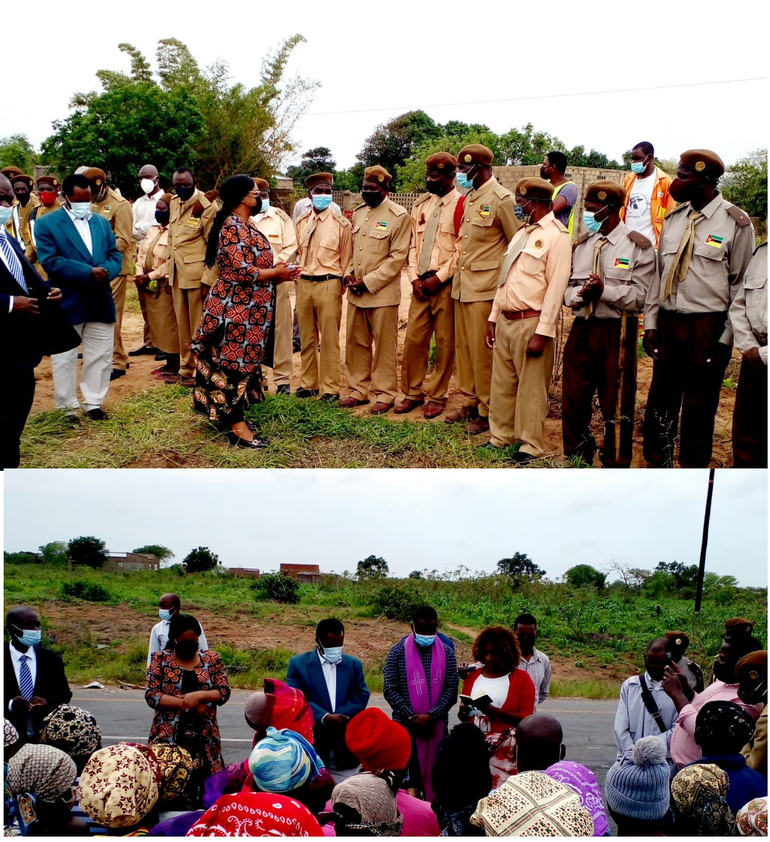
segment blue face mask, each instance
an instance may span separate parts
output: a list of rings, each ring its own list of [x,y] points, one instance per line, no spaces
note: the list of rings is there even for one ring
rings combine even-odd
[[[415,641],[418,646],[425,648],[431,647],[437,635],[420,635],[415,632],[414,635]]]
[[[596,213],[585,211],[583,213],[583,222],[587,230],[592,234],[599,232],[606,219],[599,221],[595,219]]]
[[[91,211],[91,202],[71,202],[69,208],[73,216],[79,219],[83,219],[89,215]]]
[[[326,648],[322,647],[323,658],[328,662],[332,664],[337,664],[342,660],[343,652],[343,646],[338,647],[328,647]]]
[[[173,612],[167,609],[159,609],[158,613],[161,620],[165,621],[169,621],[171,619]]]
[[[42,633],[40,629],[31,629],[23,630],[19,629],[19,631],[23,631],[22,635],[18,637],[20,643],[28,647],[40,644],[42,637]]]
[[[640,162],[631,162],[631,169],[634,174],[639,175],[643,173],[646,167],[646,165],[644,161]]]
[[[314,208],[319,211],[322,211],[330,207],[333,199],[332,194],[320,194],[312,196],[312,203]]]
[[[12,207],[0,207],[0,226],[4,226],[11,218],[12,214]]]
[[[531,219],[531,212],[525,212],[524,208],[527,205],[522,205],[514,204],[514,214],[517,219],[522,222],[526,225],[528,225]]]
[[[258,212],[263,213],[267,211],[267,210],[270,206],[270,202],[269,198],[264,200],[264,198],[260,201],[262,202],[260,211]]]
[[[464,189],[473,188],[473,179],[469,179],[466,173],[458,171],[456,175],[458,186]]]

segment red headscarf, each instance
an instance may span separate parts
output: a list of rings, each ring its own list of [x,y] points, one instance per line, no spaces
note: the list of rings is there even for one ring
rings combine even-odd
[[[246,720],[255,731],[254,745],[265,736],[267,727],[271,726],[279,730],[287,728],[298,733],[312,744],[314,721],[313,713],[302,691],[291,687],[278,679],[264,678],[264,692],[258,692],[249,697],[245,706]]]
[[[242,793],[234,795],[224,795],[208,810],[199,819],[188,832],[186,836],[288,836],[299,837],[324,835],[321,826],[307,807],[290,797],[265,793]]]

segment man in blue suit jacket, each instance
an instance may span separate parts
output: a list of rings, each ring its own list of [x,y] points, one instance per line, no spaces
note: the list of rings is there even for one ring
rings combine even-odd
[[[63,290],[62,308],[82,340],[83,360],[80,386],[83,397],[82,409],[93,421],[107,418],[101,407],[109,389],[114,339],[115,307],[109,282],[120,273],[123,259],[108,221],[91,213],[91,186],[83,175],[71,175],[64,179],[62,187],[65,197],[64,207],[39,219],[35,229],[38,259],[53,283]],[[52,357],[56,407],[74,415],[78,407],[76,384],[77,349]]]
[[[288,664],[287,685],[303,692],[314,713],[314,746],[337,783],[356,773],[359,765],[357,758],[348,750],[345,741],[346,726],[350,719],[366,708],[370,695],[364,676],[362,664],[356,657],[343,654],[344,628],[342,623],[335,619],[324,619],[318,625],[316,631],[316,649],[293,657]]]
[[[26,258],[17,241],[6,234],[4,218],[11,208],[14,197],[11,182],[0,173],[0,358],[4,364],[6,396],[0,404],[0,444],[3,468],[18,468],[20,457],[20,438],[34,398],[35,386],[34,370],[44,355],[78,346],[79,338],[60,309],[61,290],[49,288]]]

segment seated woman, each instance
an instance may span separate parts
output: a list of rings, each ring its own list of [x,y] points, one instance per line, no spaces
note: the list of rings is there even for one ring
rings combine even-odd
[[[224,769],[216,709],[228,701],[231,691],[221,658],[212,650],[198,651],[198,640],[201,630],[199,622],[192,615],[175,614],[169,623],[169,649],[154,653],[147,674],[145,700],[156,711],[149,737],[150,744],[161,743],[180,746],[188,751],[193,759],[194,771],[190,785],[191,798],[196,806],[200,801],[203,784],[207,777]]]
[[[484,665],[466,677],[461,695],[473,698],[472,705],[462,700],[458,714],[461,720],[472,720],[486,736],[487,743],[494,752],[490,760],[490,768],[493,779],[493,788],[497,788],[511,775],[516,773],[514,750],[515,746],[515,728],[522,719],[534,713],[535,701],[535,686],[526,671],[517,669],[521,656],[519,645],[513,633],[508,628],[498,626],[484,629],[478,636],[473,646],[473,657]]]
[[[201,816],[185,835],[190,836],[307,836],[318,837],[322,835],[322,829],[317,820],[307,808],[296,800],[287,796],[262,793],[240,793],[233,795],[224,795]]]

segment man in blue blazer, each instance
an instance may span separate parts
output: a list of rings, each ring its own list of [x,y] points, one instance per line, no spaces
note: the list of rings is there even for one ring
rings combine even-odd
[[[45,355],[79,346],[80,339],[60,309],[61,291],[48,286],[25,257],[17,241],[5,231],[6,217],[10,216],[14,196],[11,183],[5,176],[0,174],[0,356],[5,368],[6,398],[0,404],[0,447],[2,451],[2,468],[17,468],[20,460],[20,438],[34,398],[35,386],[34,369]]]
[[[359,762],[346,746],[345,735],[347,724],[351,718],[366,708],[370,695],[364,676],[362,664],[357,658],[343,653],[344,627],[338,619],[321,620],[316,629],[316,649],[291,658],[286,681],[288,685],[303,692],[314,713],[314,746],[337,783],[358,772]]]
[[[114,340],[115,308],[110,283],[120,272],[123,259],[108,221],[91,213],[91,185],[83,175],[71,175],[64,179],[62,187],[65,199],[63,208],[39,219],[35,229],[38,258],[53,284],[61,288],[63,293],[62,308],[81,338],[83,359],[80,386],[85,414],[93,420],[106,419],[102,406],[109,388]],[[78,408],[76,384],[77,349],[52,357],[56,407],[75,415]]]

